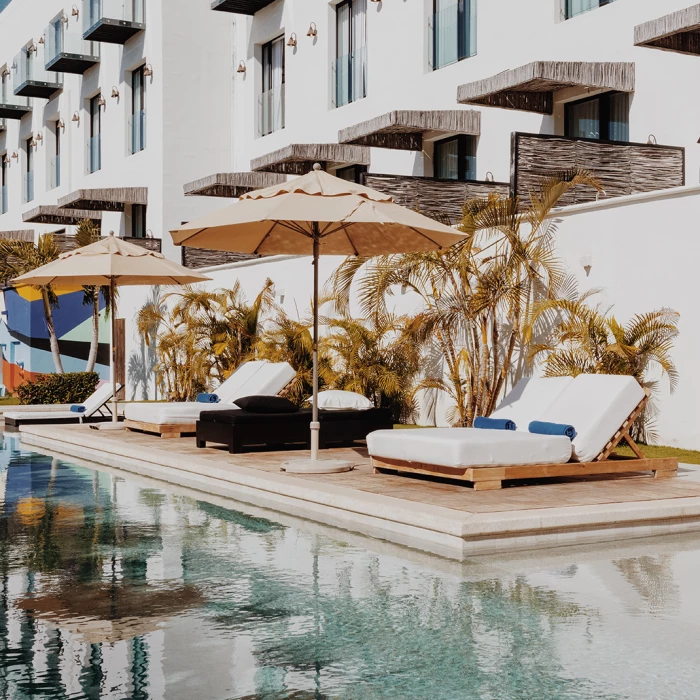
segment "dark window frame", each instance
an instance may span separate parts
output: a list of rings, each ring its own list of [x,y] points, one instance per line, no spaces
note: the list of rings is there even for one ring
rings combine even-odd
[[[286,52],[284,49],[284,41],[285,35],[282,34],[261,45],[261,62],[262,66],[261,77],[261,90],[263,93],[272,89],[273,75],[272,48],[275,43],[281,40],[283,44],[282,59],[282,77],[281,84],[284,85],[286,81]]]
[[[342,179],[353,182],[357,184],[362,184],[362,177],[368,170],[366,165],[355,164],[339,168],[337,168],[335,172],[335,176]],[[348,174],[353,171],[353,178],[351,179],[343,177],[344,174]]]
[[[476,158],[477,145],[476,136],[465,134],[458,134],[434,142],[433,149],[433,171],[435,179],[441,179],[459,181],[471,181],[473,178],[468,178],[469,172],[467,168],[467,156],[470,155],[469,151],[473,151],[473,157]],[[440,150],[442,146],[453,141],[457,141],[458,145],[458,174],[457,178],[448,178],[438,174],[438,165],[441,161],[439,155]],[[467,147],[471,144],[472,148]],[[473,176],[476,177],[476,172]]]
[[[471,28],[469,25],[471,13],[470,3],[479,1],[477,0],[458,0],[457,45],[457,63],[475,55],[469,51],[471,42],[466,37],[471,35]],[[438,43],[436,39],[436,34],[438,30],[437,25],[433,19],[433,25],[432,37],[433,41],[432,50],[432,63],[433,71],[453,64],[449,62],[438,66]],[[438,0],[433,0],[433,18],[437,17],[438,11]]]
[[[354,0],[343,0],[334,6],[335,15],[335,60],[336,70],[334,90],[335,92],[334,107],[341,107],[367,97],[366,72],[364,79],[364,89],[355,95],[355,79],[353,73],[355,66],[352,62],[349,62],[347,76],[347,87],[348,98],[347,102],[341,102],[339,98],[341,85],[339,84],[338,71],[338,62],[343,56],[339,55],[340,45],[339,37],[340,33],[339,10],[344,7],[347,7],[349,16],[347,42],[348,50],[348,55],[352,53],[355,39],[354,33],[353,8]],[[360,67],[360,71],[366,70],[366,65],[364,64]],[[368,17],[365,13],[365,23]],[[367,40],[365,27],[365,42]]]
[[[622,94],[627,95],[629,100],[629,94],[619,91],[610,91],[606,92],[565,103],[565,116],[564,133],[566,138],[584,138],[573,136],[572,111],[573,107],[590,102],[599,101],[599,112],[598,116],[599,124],[599,135],[598,139],[591,137],[585,137],[592,140],[611,141],[610,135],[611,119],[610,121],[611,109],[611,101],[613,97]],[[629,101],[628,106],[627,122],[629,126]]]
[[[147,237],[146,217],[147,215],[147,205],[143,204],[133,204],[131,210],[131,224],[130,237],[135,238],[142,239]]]
[[[145,63],[131,72],[131,110],[132,124],[130,137],[131,139],[131,154],[138,153],[146,149],[145,128],[145,123],[141,121],[141,112],[145,113],[146,105],[146,98]],[[139,122],[139,132],[140,138],[138,144],[135,143],[135,131],[138,118]],[[140,109],[137,110],[137,96],[140,102]],[[138,88],[134,87],[138,81]]]
[[[573,0],[565,0],[565,19],[569,20],[587,13],[596,9],[612,4],[616,0],[599,0],[598,6],[585,11],[573,14],[572,11],[572,6]]]

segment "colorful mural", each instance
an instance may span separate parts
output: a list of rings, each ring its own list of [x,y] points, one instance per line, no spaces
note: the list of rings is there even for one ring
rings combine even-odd
[[[0,388],[3,393],[13,392],[17,386],[39,374],[53,373],[55,369],[50,350],[48,330],[46,326],[40,292],[31,288],[5,289],[0,294],[0,350],[2,354],[2,375],[0,379]],[[53,310],[53,317],[65,372],[85,371],[89,354],[92,331],[92,306],[83,304],[83,292],[80,288],[58,291],[58,307]],[[99,335],[100,341],[95,370],[103,380],[109,380],[109,323],[104,314],[104,300],[100,299],[100,322]]]

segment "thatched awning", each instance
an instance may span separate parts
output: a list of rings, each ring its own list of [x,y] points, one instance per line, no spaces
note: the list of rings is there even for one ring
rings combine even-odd
[[[101,222],[102,214],[98,212],[85,210],[63,209],[55,205],[42,205],[24,213],[22,217],[24,222],[47,224],[77,225],[82,220],[89,219],[95,222]]]
[[[301,175],[311,171],[315,163],[320,163],[325,170],[331,167],[341,167],[349,165],[370,165],[370,153],[369,148],[361,146],[341,144],[292,144],[286,147],[252,160],[251,165],[251,170]]]
[[[0,240],[11,240],[33,242],[35,238],[34,230],[30,229],[24,230],[16,230],[0,231]]]
[[[352,144],[375,147],[416,151],[422,150],[424,134],[428,132],[480,135],[480,112],[472,110],[442,110],[420,111],[396,110],[370,120],[362,122],[339,131],[338,142],[345,144]]]
[[[548,114],[553,114],[554,100],[553,95],[555,91],[571,87],[581,87],[632,92],[635,86],[635,64],[618,62],[601,63],[583,62],[539,61],[505,71],[489,78],[461,85],[458,89],[457,102],[464,104],[483,105]]]
[[[80,189],[59,199],[58,206],[64,209],[77,209],[97,211],[124,211],[126,205],[146,205],[148,201],[148,187],[124,187],[122,188]]]
[[[635,45],[687,54],[700,55],[700,5],[695,5],[634,27],[635,29]]]
[[[257,12],[273,2],[275,0],[213,0],[211,7],[212,10],[241,14],[253,15]]]
[[[239,172],[237,173],[218,173],[197,180],[184,185],[184,195],[189,196],[208,196],[215,197],[236,198],[249,191],[279,184],[286,181],[286,176],[278,173],[264,172]]]

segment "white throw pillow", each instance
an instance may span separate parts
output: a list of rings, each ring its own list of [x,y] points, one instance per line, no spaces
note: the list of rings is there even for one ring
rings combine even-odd
[[[366,410],[374,407],[369,399],[362,395],[354,392],[339,390],[325,390],[318,393],[318,404],[319,408],[327,410]],[[312,402],[310,397],[307,402]]]

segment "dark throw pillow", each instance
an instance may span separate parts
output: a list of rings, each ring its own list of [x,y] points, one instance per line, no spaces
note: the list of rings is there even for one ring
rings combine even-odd
[[[282,413],[293,413],[299,411],[299,407],[295,404],[286,398],[277,396],[267,396],[255,395],[236,399],[233,403],[240,408],[249,412],[273,414]]]

